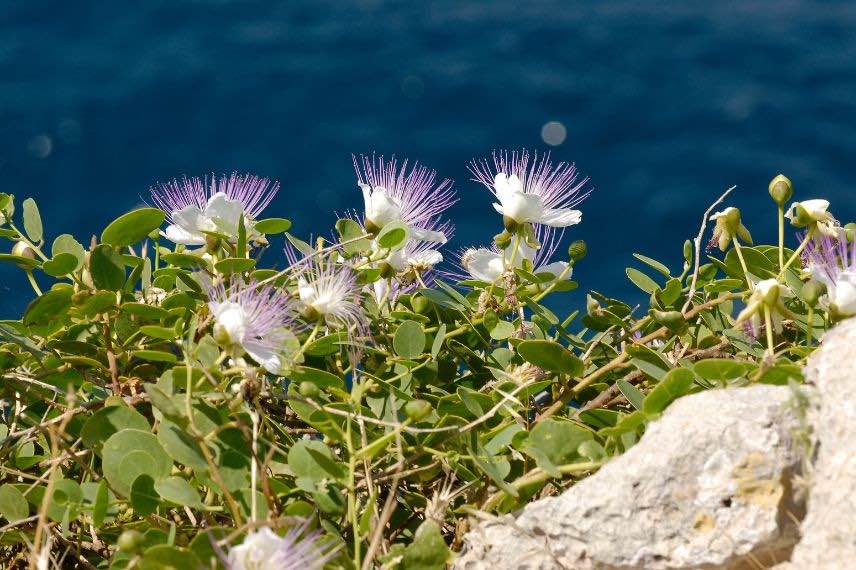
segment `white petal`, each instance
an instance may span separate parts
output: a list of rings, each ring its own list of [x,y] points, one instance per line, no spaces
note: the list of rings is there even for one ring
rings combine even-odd
[[[411,265],[428,266],[432,266],[442,262],[443,258],[441,252],[434,250],[423,250],[409,257],[408,261]]]
[[[856,272],[846,271],[840,274],[835,284],[833,301],[839,311],[845,315],[856,315]]]
[[[244,340],[244,336],[246,331],[246,316],[243,309],[240,304],[229,301],[218,304],[214,311],[215,323],[224,330],[232,343],[240,343]]]
[[[279,374],[282,366],[282,359],[280,354],[272,349],[268,346],[263,346],[259,343],[252,340],[247,340],[242,345],[245,351],[266,370],[272,374]]]
[[[408,260],[403,247],[393,251],[388,255],[386,261],[398,272],[406,271],[408,264]]]
[[[828,210],[830,204],[828,200],[822,199],[812,199],[801,202],[802,205],[812,218],[816,220],[822,219]]]
[[[281,548],[291,546],[289,543],[274,533],[269,528],[265,527],[247,535],[241,544],[232,548],[229,554],[230,567],[234,570],[249,570],[265,568],[267,562],[273,558]]]
[[[558,261],[559,262],[554,262],[538,268],[535,271],[536,274],[545,273],[550,273],[556,278],[563,274],[569,266],[568,262]],[[572,269],[569,269],[562,279],[565,280],[570,280],[572,275]]]
[[[184,245],[204,245],[206,241],[205,235],[197,232],[190,232],[177,225],[169,225],[163,233],[164,237],[165,237],[174,243]]]
[[[545,210],[543,206],[542,200],[539,196],[532,194],[525,194],[521,192],[513,192],[505,196],[499,197],[502,207],[502,213],[519,223],[524,223],[532,221],[536,221],[545,214]]]
[[[517,175],[508,176],[503,173],[497,173],[494,179],[494,187],[495,193],[500,202],[504,202],[507,198],[516,193],[524,193],[523,184]]]
[[[237,237],[239,220],[244,211],[243,206],[239,201],[230,199],[223,192],[218,192],[209,199],[204,212],[204,216],[212,221],[215,225],[217,230],[225,234],[230,237]]]
[[[570,209],[547,209],[540,218],[532,221],[545,225],[555,227],[565,227],[580,223],[582,216],[582,211]]]
[[[493,282],[501,276],[504,270],[504,264],[502,255],[487,249],[481,248],[467,253],[466,258],[465,269],[476,279],[487,282]]]
[[[394,198],[388,195],[386,189],[382,187],[376,187],[371,191],[369,200],[366,209],[366,218],[379,228],[383,228],[387,224],[401,220],[401,210],[400,206]]]
[[[429,230],[422,228],[410,227],[410,232],[412,237],[417,240],[435,243],[444,244],[447,242],[447,238],[443,232]]]

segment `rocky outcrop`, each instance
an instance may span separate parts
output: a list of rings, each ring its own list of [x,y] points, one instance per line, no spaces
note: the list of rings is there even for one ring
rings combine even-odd
[[[797,537],[797,525],[803,513],[791,484],[802,463],[800,435],[805,427],[791,388],[759,385],[742,388],[712,390],[684,397],[670,406],[661,419],[651,424],[638,444],[560,496],[532,502],[516,518],[509,516],[479,525],[466,536],[464,553],[455,562],[457,570],[513,570],[668,568],[750,568],[767,567],[788,559]]]
[[[813,427],[816,449],[816,457],[804,483],[810,486],[808,511],[802,526],[802,539],[794,550],[790,564],[786,566],[791,569],[834,570],[856,567],[856,319],[849,319],[825,335],[822,348],[810,358],[806,371],[807,382],[816,387],[818,395],[809,411],[809,420]]]

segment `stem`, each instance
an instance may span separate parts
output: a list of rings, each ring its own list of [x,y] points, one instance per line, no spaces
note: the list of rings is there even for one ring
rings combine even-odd
[[[754,282],[750,279],[748,269],[742,254],[742,249],[736,236],[733,240],[734,248],[739,260],[739,262],[744,272],[744,275],[748,285],[750,291],[754,289]]]
[[[813,329],[813,323],[814,311],[813,307],[809,306],[807,316],[807,327],[806,331],[807,339],[807,346],[811,347],[812,343]]]
[[[764,307],[764,314],[766,333],[768,349],[766,350],[771,357],[774,353],[774,344],[772,322],[771,315],[771,311],[769,306],[765,304]]]
[[[779,264],[780,268],[784,268],[784,209],[782,205],[778,205],[778,232],[779,260]]]
[[[802,242],[797,249],[790,258],[781,269],[779,275],[777,276],[777,280],[781,280],[787,268],[797,259],[804,249],[811,238],[811,234],[809,231],[806,235]]]
[[[27,277],[30,284],[38,296],[42,296],[42,292],[37,283],[33,275],[32,271],[26,271]]]

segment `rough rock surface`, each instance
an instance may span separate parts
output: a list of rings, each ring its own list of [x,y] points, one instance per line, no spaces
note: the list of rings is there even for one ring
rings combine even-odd
[[[817,443],[816,459],[807,479],[811,486],[808,502],[808,511],[802,526],[802,539],[793,552],[789,568],[814,570],[856,568],[856,318],[844,322],[825,335],[822,348],[811,357],[806,372],[807,382],[815,385],[819,396],[808,413]]]
[[[454,565],[458,570],[547,570],[571,568],[750,568],[767,567],[787,559],[796,539],[801,507],[794,503],[790,483],[792,474],[801,467],[801,447],[794,437],[803,428],[791,388],[759,385],[750,387],[706,391],[677,400],[633,448],[563,494],[529,504],[516,519],[510,516],[480,524],[466,536],[464,552]],[[850,459],[850,469],[856,460],[856,453]]]

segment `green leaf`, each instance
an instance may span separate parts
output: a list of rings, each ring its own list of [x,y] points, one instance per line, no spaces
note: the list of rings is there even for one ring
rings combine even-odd
[[[97,288],[115,291],[120,290],[124,285],[126,276],[124,263],[121,255],[114,250],[110,245],[102,244],[93,249],[90,254],[89,269],[93,282]]]
[[[207,469],[208,465],[200,446],[187,432],[171,421],[162,421],[158,431],[157,437],[163,447],[171,458],[180,463],[200,472]]]
[[[140,570],[189,570],[201,568],[203,567],[199,559],[194,553],[183,548],[165,544],[161,544],[152,547],[146,550],[141,558],[138,566]]]
[[[743,377],[746,373],[746,366],[742,363],[727,359],[712,358],[699,361],[693,365],[693,369],[698,376],[709,381],[723,383]]]
[[[200,508],[202,504],[199,493],[184,478],[173,476],[158,479],[155,483],[155,489],[162,498],[172,503],[182,506]]]
[[[424,350],[426,341],[426,336],[420,324],[415,321],[409,320],[403,322],[396,331],[393,340],[393,347],[398,355],[404,358],[412,359],[421,355]]]
[[[326,371],[304,366],[297,366],[289,375],[290,380],[297,383],[307,381],[321,388],[326,388],[331,387],[343,389],[345,388],[344,380],[339,376]]]
[[[626,274],[632,283],[642,290],[649,294],[659,289],[658,285],[655,281],[645,274],[637,269],[630,267],[626,268]]]
[[[288,454],[288,464],[297,477],[302,477],[315,482],[325,479],[341,480],[344,476],[344,471],[342,466],[323,442],[316,440],[304,440],[300,439],[292,446]]]
[[[350,242],[343,246],[345,252],[350,255],[360,252],[366,251],[371,247],[371,241],[367,238],[357,239],[366,234],[365,230],[354,220],[347,218],[343,218],[336,221],[336,229],[340,236],[340,242]]]
[[[255,223],[254,229],[259,233],[269,235],[273,235],[286,232],[290,229],[292,224],[290,220],[283,218],[267,218],[269,219],[260,220]]]
[[[68,274],[72,272],[77,268],[78,262],[77,258],[72,253],[60,253],[53,257],[53,259],[46,261],[42,264],[42,270],[49,275],[56,277],[60,277]]]
[[[13,523],[26,518],[29,514],[29,509],[27,501],[23,495],[17,488],[7,482],[0,487],[0,513],[8,522]]]
[[[417,529],[412,542],[405,548],[399,569],[404,570],[441,570],[445,568],[451,554],[437,523],[432,520],[425,520]]]
[[[168,352],[156,350],[137,350],[131,352],[131,355],[139,359],[155,362],[159,362],[174,363],[178,361],[178,358],[175,354]]]
[[[63,522],[76,519],[83,496],[82,490],[77,482],[69,479],[60,479],[55,482],[52,496],[49,504],[47,508],[47,513],[50,518],[57,522]]]
[[[637,344],[626,347],[627,353],[632,356],[631,364],[653,379],[660,380],[673,366],[660,354],[647,346]]]
[[[432,358],[436,358],[442,348],[443,342],[444,341],[447,328],[445,322],[438,327],[431,349],[431,354]]]
[[[347,342],[347,333],[343,332],[335,332],[314,341],[305,349],[304,353],[311,356],[326,356],[334,354],[340,351],[342,343]]]
[[[637,410],[642,409],[644,396],[637,388],[625,380],[621,379],[616,382],[621,392],[632,406]]]
[[[27,308],[24,315],[24,324],[28,326],[42,324],[59,318],[65,315],[71,305],[71,297],[74,291],[68,286],[50,290],[30,303]]]
[[[155,488],[155,483],[153,478],[149,474],[143,473],[134,480],[131,486],[130,501],[136,513],[141,516],[148,516],[156,511],[160,503],[160,497]]]
[[[161,259],[167,263],[176,267],[191,269],[210,268],[211,264],[208,260],[199,256],[186,253],[170,253],[161,256]]]
[[[129,302],[122,304],[121,309],[124,312],[144,319],[153,320],[161,320],[169,317],[169,312],[163,308],[136,302]]]
[[[638,253],[633,253],[633,257],[651,267],[663,275],[668,278],[670,277],[670,271],[668,267],[660,262],[655,260],[651,258]]]
[[[401,222],[387,223],[377,236],[376,241],[381,248],[392,250],[399,249],[405,245],[409,236],[409,229],[407,225]]]
[[[109,244],[119,248],[132,245],[144,239],[162,224],[165,218],[165,212],[155,208],[142,208],[127,213],[116,219],[107,226],[101,234],[101,243]]]
[[[578,377],[584,370],[584,363],[566,348],[553,341],[543,340],[526,340],[517,345],[518,352],[523,359],[532,364],[546,370]]]
[[[540,457],[544,457],[555,466],[560,466],[568,463],[577,456],[577,451],[581,443],[593,438],[593,433],[570,422],[556,420],[549,418],[538,423],[530,432],[526,441],[525,450],[533,455],[537,461]]]
[[[148,337],[165,340],[174,340],[177,336],[176,329],[154,325],[146,325],[139,328],[140,332]]]
[[[24,229],[27,235],[33,243],[39,243],[43,238],[43,226],[39,211],[35,201],[32,198],[28,198],[22,202],[23,209],[22,213]]]
[[[149,423],[144,416],[132,408],[122,405],[105,407],[93,414],[86,422],[80,432],[80,436],[87,447],[100,452],[103,443],[113,435],[125,429],[134,429],[145,431],[150,429]]]
[[[75,271],[81,268],[85,260],[85,249],[71,234],[60,234],[53,242],[51,250],[51,256],[56,257],[60,254],[70,254],[74,256],[77,261],[77,263],[74,269]]]
[[[103,445],[102,454],[102,463],[103,473],[114,489],[125,497],[129,497],[132,483],[139,475],[146,474],[156,480],[169,475],[173,462],[159,442],[155,435],[147,431],[132,429],[123,429],[109,438]]]
[[[215,267],[218,272],[225,274],[241,273],[253,269],[256,263],[254,259],[242,258],[226,258],[216,263]]]
[[[93,506],[93,511],[92,515],[93,519],[93,523],[96,528],[100,528],[106,516],[109,503],[109,492],[106,479],[101,479],[98,484],[95,500]]]
[[[679,397],[687,393],[693,384],[694,380],[694,376],[693,372],[685,368],[675,368],[663,377],[645,398],[643,404],[643,411],[647,414],[656,414],[660,413],[673,401]]]
[[[0,261],[3,261],[13,263],[24,269],[31,269],[39,266],[39,261],[27,257],[4,253],[0,253]]]

